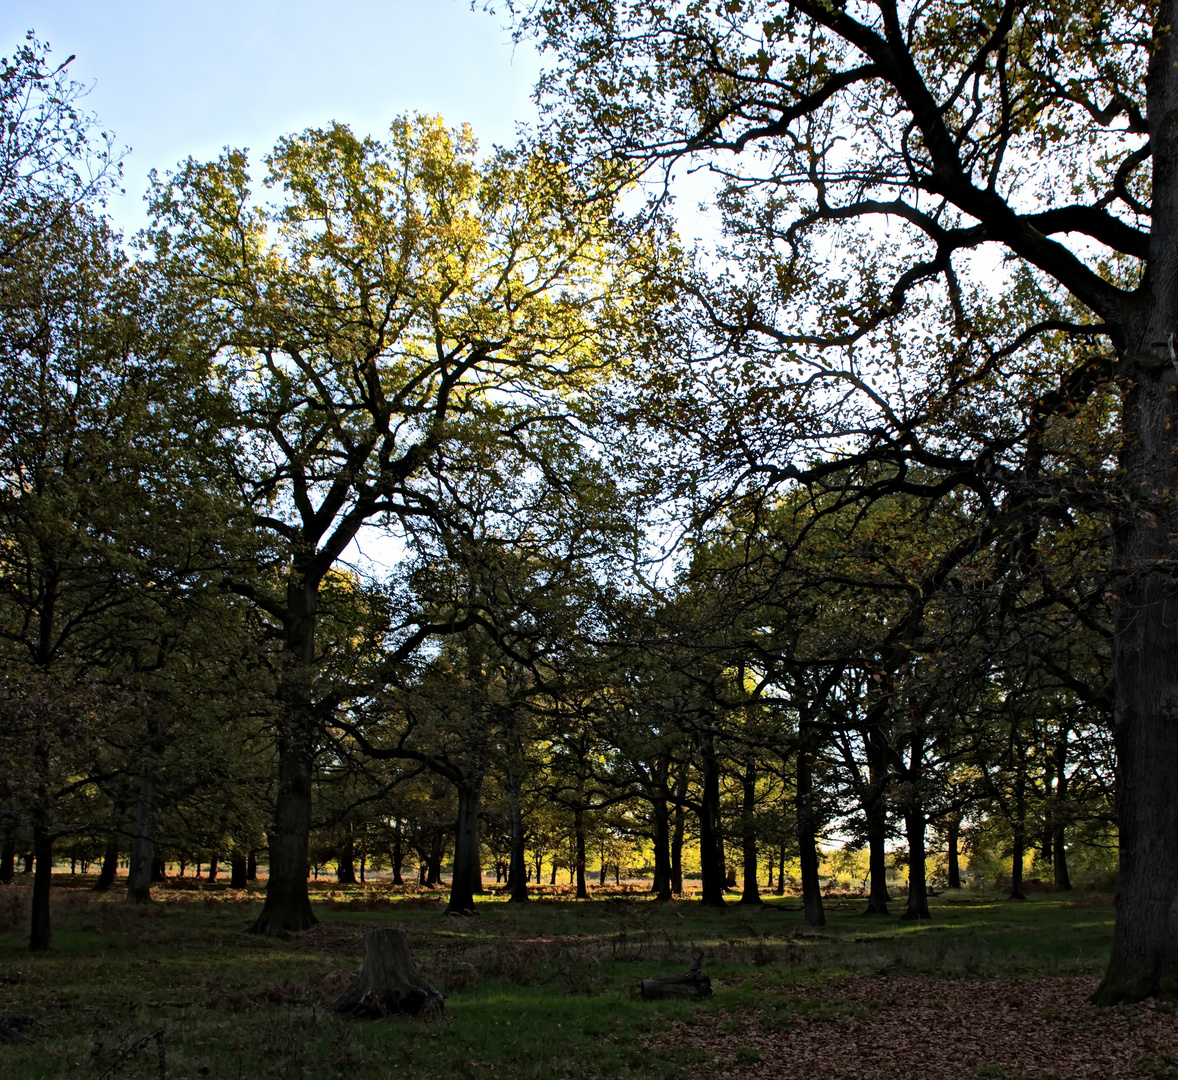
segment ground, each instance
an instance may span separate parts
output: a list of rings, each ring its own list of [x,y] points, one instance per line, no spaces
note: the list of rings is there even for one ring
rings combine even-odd
[[[381,1078],[703,1078],[1178,1077],[1178,1015],[1166,1004],[1099,1010],[1086,1003],[1107,958],[1112,925],[1111,896],[1042,895],[1020,904],[983,892],[935,897],[931,924],[862,916],[863,901],[851,897],[828,901],[828,926],[815,933],[804,924],[796,897],[763,908],[705,911],[692,901],[661,905],[636,896],[540,900],[519,908],[491,898],[469,919],[443,915],[444,895],[420,891],[393,896],[384,883],[348,889],[316,885],[314,903],[322,924],[285,941],[245,934],[261,895],[184,882],[157,890],[160,902],[139,909],[87,890],[88,880],[62,875],[55,890],[53,951],[44,956],[25,952],[27,886],[0,886],[0,1015],[0,1071],[7,1080],[107,1077],[158,1079],[162,1060],[169,1080],[266,1077]],[[449,994],[444,1017],[423,1021],[346,1022],[323,1009],[358,971],[363,932],[383,925],[405,928],[420,970]],[[699,954],[716,993],[705,1002],[647,1002],[635,995],[638,978],[683,972]]]

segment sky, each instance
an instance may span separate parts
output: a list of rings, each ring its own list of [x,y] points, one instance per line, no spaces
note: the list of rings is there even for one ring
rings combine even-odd
[[[202,0],[186,3],[133,0],[6,0],[0,6],[0,55],[10,56],[29,29],[50,46],[57,63],[76,53],[69,69],[74,79],[91,89],[83,105],[130,153],[124,162],[126,196],[113,198],[107,209],[115,223],[129,232],[146,223],[142,201],[149,169],[167,170],[184,158],[210,159],[226,146],[251,148],[255,161],[283,134],[340,120],[362,134],[383,134],[392,118],[406,112],[439,113],[450,123],[470,122],[483,147],[514,140],[517,122],[534,123],[537,113],[530,97],[540,65],[530,46],[514,47],[502,16],[471,9],[470,0],[336,0],[331,5],[303,0]]]

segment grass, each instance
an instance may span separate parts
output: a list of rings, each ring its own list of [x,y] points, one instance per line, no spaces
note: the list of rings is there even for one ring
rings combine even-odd
[[[394,898],[376,888],[315,887],[320,927],[288,940],[262,939],[243,932],[261,904],[258,894],[170,887],[158,891],[161,901],[142,909],[87,891],[87,879],[67,879],[55,889],[53,950],[37,957],[25,952],[27,887],[0,887],[0,1012],[34,1016],[29,1041],[0,1045],[0,1071],[7,1080],[71,1077],[98,1080],[118,1057],[150,1033],[161,1030],[170,1080],[253,1077],[372,1078],[576,1077],[677,1078],[702,1069],[700,1050],[685,1046],[650,1050],[646,1040],[674,1021],[708,1017],[722,1028],[751,1013],[818,1016],[831,1005],[828,994],[809,1001],[795,991],[846,974],[1006,977],[1100,974],[1107,959],[1114,914],[1108,896],[1042,896],[1021,904],[978,893],[938,897],[928,925],[862,915],[861,899],[828,900],[826,928],[814,933],[803,922],[798,900],[789,898],[760,910],[707,911],[690,902],[661,905],[635,898],[537,902],[520,907],[489,899],[472,918],[445,917],[440,902],[425,895]],[[370,1023],[340,1020],[322,1007],[344,988],[358,968],[363,929],[397,925],[407,930],[420,970],[450,992],[443,1020]],[[637,978],[683,972],[699,952],[716,994],[706,1002],[645,1002],[633,995]],[[158,1078],[158,1045],[153,1039],[124,1062],[119,1078]],[[753,1065],[757,1051],[740,1047],[732,1065]]]

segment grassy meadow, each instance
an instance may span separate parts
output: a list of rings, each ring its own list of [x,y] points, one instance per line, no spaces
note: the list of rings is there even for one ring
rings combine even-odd
[[[91,878],[56,878],[53,950],[34,957],[25,950],[28,886],[0,886],[0,1013],[31,1016],[0,1045],[0,1074],[7,1080],[160,1076],[160,1044],[170,1080],[252,1077],[376,1078],[573,1077],[681,1078],[757,1067],[760,1052],[749,1045],[712,1053],[695,1041],[654,1038],[680,1025],[707,1022],[722,1036],[755,1014],[762,1029],[779,1030],[800,1018],[846,1020],[885,1006],[872,1000],[849,1004],[836,993],[841,979],[857,975],[918,977],[935,997],[937,980],[1098,976],[1106,962],[1114,915],[1108,894],[1039,895],[1018,904],[993,893],[967,891],[935,897],[931,924],[862,916],[864,901],[850,897],[827,900],[827,926],[817,933],[804,924],[798,898],[775,898],[765,907],[705,910],[690,900],[660,906],[640,896],[600,894],[588,902],[546,897],[518,907],[489,896],[472,918],[444,916],[444,894],[419,891],[394,896],[383,883],[350,888],[314,883],[314,901],[321,925],[285,940],[258,938],[243,931],[260,906],[260,895],[188,881],[156,888],[157,902],[139,909],[88,890]],[[324,1009],[358,971],[364,930],[393,925],[407,930],[419,970],[449,994],[441,1020],[343,1021]],[[648,1002],[635,995],[638,978],[683,972],[700,952],[715,996],[704,1002]],[[143,1045],[111,1073],[119,1056],[142,1041]]]

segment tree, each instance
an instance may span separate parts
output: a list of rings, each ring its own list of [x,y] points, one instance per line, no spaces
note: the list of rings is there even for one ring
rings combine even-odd
[[[269,585],[229,581],[283,629],[283,659],[277,692],[278,794],[270,841],[270,874],[266,903],[253,929],[260,932],[299,930],[314,922],[305,885],[313,765],[324,717],[317,689],[316,622],[320,588],[329,571],[369,523],[389,528],[412,550],[431,528],[460,530],[461,508],[452,504],[450,488],[474,446],[495,447],[500,461],[527,462],[531,431],[564,422],[578,393],[602,375],[604,357],[594,346],[597,330],[612,319],[614,290],[631,275],[607,201],[585,198],[559,164],[539,152],[499,150],[480,163],[469,129],[448,130],[437,117],[395,120],[386,142],[359,138],[341,124],[282,140],[268,158],[268,184],[282,195],[269,205],[254,202],[244,154],[234,152],[204,166],[191,161],[156,192],[158,258],[176,278],[205,295],[224,340],[224,371],[236,387],[243,490],[273,548],[279,579]],[[450,612],[443,623],[421,628],[409,614],[400,634],[390,633],[390,666],[409,656],[429,634],[470,624],[465,612]]]
[[[697,155],[730,181],[721,197],[732,252],[748,272],[707,291],[706,318],[748,361],[794,361],[811,384],[830,388],[790,417],[814,425],[807,436],[860,434],[848,456],[945,464],[961,482],[985,490],[991,470],[1042,491],[1040,481],[1007,453],[1027,432],[1113,386],[1120,423],[1117,482],[1124,496],[1106,507],[1114,533],[1117,796],[1122,880],[1110,966],[1095,999],[1104,1003],[1178,994],[1178,806],[1169,781],[1178,766],[1178,726],[1173,723],[1175,626],[1163,614],[1177,599],[1170,567],[1175,534],[1174,336],[1178,321],[1178,134],[1178,5],[1172,0],[1102,5],[1000,1],[967,10],[950,0],[909,8],[884,0],[834,5],[816,0],[735,0],[719,5],[548,0],[528,7],[520,23],[557,57],[540,90],[563,107],[559,122],[567,145],[611,152],[646,165]],[[819,478],[827,466],[790,457],[790,431],[757,409],[725,442],[743,465],[769,478]],[[991,296],[971,257],[988,249],[1010,260],[1003,298]],[[1008,401],[1005,420],[993,412],[971,433],[972,398]]]

